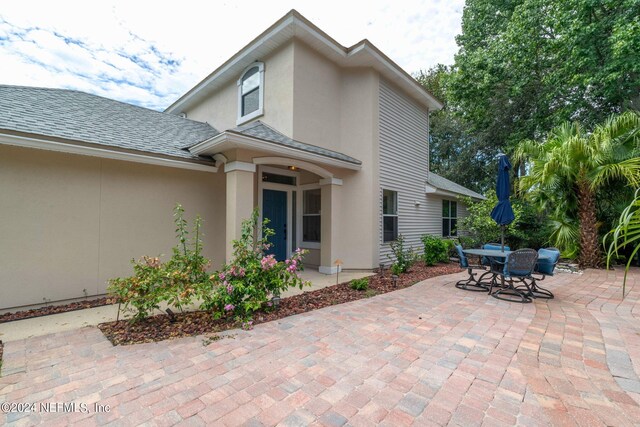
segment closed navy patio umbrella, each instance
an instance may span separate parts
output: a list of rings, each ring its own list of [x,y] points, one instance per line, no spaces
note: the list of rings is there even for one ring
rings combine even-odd
[[[491,217],[497,224],[501,226],[501,239],[502,251],[504,251],[504,241],[505,227],[512,222],[515,218],[509,198],[510,198],[510,185],[509,170],[511,169],[511,165],[506,155],[500,153],[499,158],[498,173],[496,190],[498,202],[491,213]]]

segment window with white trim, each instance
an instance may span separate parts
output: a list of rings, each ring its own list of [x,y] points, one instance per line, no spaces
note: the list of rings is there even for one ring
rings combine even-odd
[[[442,236],[444,237],[457,236],[457,201],[443,200],[442,203]]]
[[[389,190],[383,190],[383,242],[389,242],[397,240],[398,234],[398,196],[397,192]]]
[[[310,242],[317,243],[321,242],[321,188],[303,190],[302,229],[302,236],[303,242]]]
[[[241,124],[263,114],[264,84],[264,63],[257,62],[248,67],[237,82],[238,88],[238,117],[237,124]]]

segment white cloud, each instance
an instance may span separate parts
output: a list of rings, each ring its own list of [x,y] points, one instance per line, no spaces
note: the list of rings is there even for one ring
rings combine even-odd
[[[437,1],[411,0],[390,3],[374,0],[367,3],[355,2],[332,2],[276,0],[268,2],[176,2],[104,0],[100,2],[71,1],[39,2],[28,1],[6,2],[0,15],[0,83],[36,86],[73,88],[157,109],[163,109],[240,49],[291,9],[295,8],[341,44],[349,46],[366,37],[408,72],[412,73],[439,63],[450,64],[457,49],[454,38],[459,32],[464,0]]]

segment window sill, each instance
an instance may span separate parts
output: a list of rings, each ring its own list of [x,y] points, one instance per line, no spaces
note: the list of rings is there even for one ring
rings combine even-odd
[[[319,242],[301,242],[300,247],[302,249],[321,249],[321,243]]]
[[[256,118],[264,115],[264,112],[262,108],[259,109],[249,114],[242,117],[239,117],[236,122],[236,126],[239,126],[248,122]]]

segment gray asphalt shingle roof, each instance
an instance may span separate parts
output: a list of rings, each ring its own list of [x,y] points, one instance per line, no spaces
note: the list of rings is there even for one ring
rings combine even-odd
[[[119,148],[194,160],[204,160],[180,148],[188,144],[193,145],[214,136],[219,132],[207,123],[199,122],[90,94],[73,90],[0,85],[0,130],[7,130],[65,139]]]
[[[459,194],[461,195],[479,199],[485,199],[484,196],[458,184],[445,178],[438,175],[430,171],[428,175],[427,182],[435,188]]]
[[[236,133],[275,143],[281,145],[320,155],[327,157],[336,159],[355,164],[360,165],[361,161],[347,155],[331,150],[297,141],[286,136],[265,124],[260,121],[256,121],[230,130],[228,132]]]

